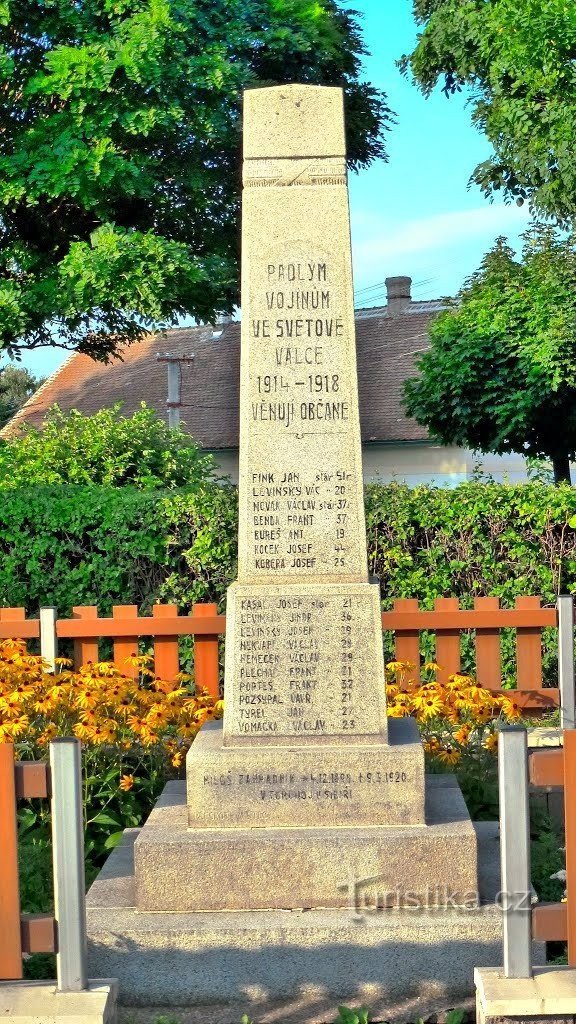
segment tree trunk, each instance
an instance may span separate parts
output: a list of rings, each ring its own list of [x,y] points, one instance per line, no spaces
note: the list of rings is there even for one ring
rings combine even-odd
[[[552,456],[552,461],[555,486],[563,482],[567,482],[571,485],[570,463],[567,455]]]

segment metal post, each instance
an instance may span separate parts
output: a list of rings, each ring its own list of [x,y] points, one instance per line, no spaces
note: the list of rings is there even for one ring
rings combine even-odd
[[[81,991],[87,989],[87,976],[86,959],[87,951],[84,852],[84,836],[81,763],[81,745],[78,739],[55,739],[50,744],[50,755],[52,798],[52,831],[55,915],[58,933],[57,986],[59,991]]]
[[[168,396],[167,400],[168,416],[168,424],[171,429],[175,429],[179,426],[180,420],[181,390],[181,374],[179,362],[172,360],[167,364],[168,376]]]
[[[510,726],[502,729],[499,740],[500,847],[501,853],[501,888],[503,920],[504,973],[507,978],[532,978],[532,935],[529,804],[527,733],[524,727]]]
[[[40,630],[40,645],[41,657],[48,663],[50,672],[55,672],[56,667],[55,660],[58,654],[57,647],[56,625],[57,609],[53,607],[40,608],[39,614]]]
[[[557,606],[558,614],[558,665],[560,696],[560,707],[561,711],[560,724],[562,729],[574,729],[576,725],[576,707],[574,653],[574,601],[572,595],[563,595],[558,598]]]

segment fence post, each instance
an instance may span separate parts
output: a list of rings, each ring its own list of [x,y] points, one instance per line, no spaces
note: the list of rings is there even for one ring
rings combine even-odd
[[[213,698],[217,700],[219,696],[219,664],[218,637],[208,635],[204,636],[196,635],[194,639],[195,643],[194,650],[194,665],[195,683],[199,686],[204,687]],[[193,615],[200,617],[209,617],[218,615],[217,603],[195,603],[192,608]]]
[[[18,857],[14,749],[12,743],[2,743],[0,747],[0,821],[2,828],[2,836],[0,846],[0,980],[19,980],[23,976],[22,965]]]
[[[50,665],[49,672],[55,672],[56,666],[55,661],[58,655],[56,628],[57,609],[54,607],[42,607],[39,612],[40,636],[40,647],[41,657]]]
[[[50,742],[50,755],[52,798],[52,835],[55,911],[58,932],[57,985],[59,991],[81,991],[87,988],[86,952],[87,948],[85,892],[84,837],[81,762],[81,745],[78,739],[57,739]]]
[[[529,805],[527,733],[524,727],[511,726],[501,729],[499,741],[499,769],[501,888],[503,919],[504,972],[506,978],[532,978],[532,937]]]
[[[564,732],[563,737],[564,795],[565,821],[566,875],[566,898],[568,949],[568,963],[570,967],[576,967],[576,808],[576,731],[572,729]]]
[[[575,670],[574,665],[574,601],[572,595],[560,595],[557,603],[558,617],[558,666],[560,697],[560,724],[562,729],[574,729],[576,724]]]

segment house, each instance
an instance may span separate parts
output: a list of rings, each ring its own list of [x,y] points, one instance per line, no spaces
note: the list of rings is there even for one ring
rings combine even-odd
[[[203,449],[214,454],[221,471],[238,480],[240,322],[228,322],[217,327],[207,326],[177,329],[150,335],[126,349],[121,360],[105,365],[75,353],[36,392],[2,431],[4,436],[23,424],[41,425],[48,409],[56,402],[63,411],[74,408],[87,415],[121,401],[126,415],[135,411],[143,400],[167,418],[167,367],[157,356],[189,357],[178,364],[182,423]],[[498,479],[525,480],[524,461],[519,457],[483,456],[480,462],[474,454],[458,447],[444,447],[429,439],[427,431],[406,415],[402,405],[403,381],[413,373],[415,359],[428,345],[428,326],[444,305],[439,301],[414,301],[411,297],[411,279],[407,277],[387,278],[387,305],[356,310],[356,330],[360,412],[365,480],[372,481],[404,480],[409,484],[432,483],[451,486],[470,478],[478,467]]]

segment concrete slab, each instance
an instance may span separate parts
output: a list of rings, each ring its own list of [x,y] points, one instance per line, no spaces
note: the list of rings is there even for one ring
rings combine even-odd
[[[576,1016],[576,969],[557,965],[535,968],[533,977],[529,979],[510,979],[503,976],[502,969],[477,968],[474,972],[480,1018],[484,1020],[495,1018],[570,1018]]]
[[[407,1021],[459,1004],[474,993],[473,972],[478,963],[498,965],[501,961],[501,915],[495,900],[499,888],[497,823],[482,823],[478,830],[482,906],[472,909],[401,909],[376,912],[365,907],[335,910],[180,913],[141,913],[135,909],[130,852],[134,842],[134,831],[114,853],[88,895],[89,970],[119,975],[121,999],[127,1018],[145,1024],[162,1014],[175,1016],[188,1024],[237,1024],[244,1011],[260,1024],[319,1024],[335,1020],[338,1004],[370,1005],[374,1020]],[[439,786],[450,786],[441,776]]]
[[[82,992],[68,993],[59,992],[54,982],[25,981],[0,983],[0,1020],[14,1024],[113,1024],[116,1020],[117,982],[113,980],[95,980],[88,983],[88,989]]]
[[[550,747],[562,747],[562,737],[563,731],[559,727],[535,727],[527,730],[528,749],[534,749]]]
[[[169,783],[135,843],[136,905],[138,910],[160,912],[331,908],[347,907],[351,900],[366,906],[444,906],[475,905],[478,900],[476,835],[459,787],[451,776],[452,785],[436,783],[441,776],[428,776],[426,825],[397,827],[220,829],[188,829],[184,783]]]

